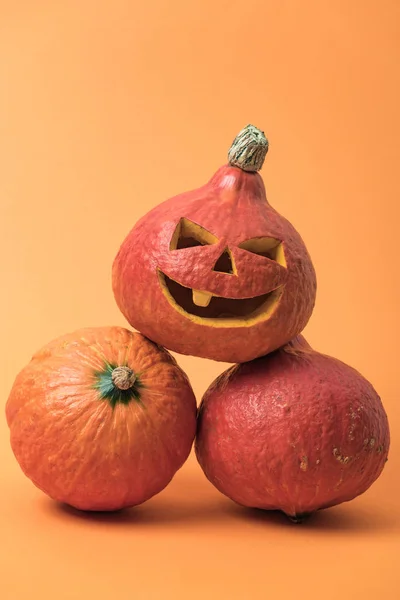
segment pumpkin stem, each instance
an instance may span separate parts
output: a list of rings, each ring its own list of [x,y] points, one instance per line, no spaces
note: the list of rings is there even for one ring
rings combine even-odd
[[[136,380],[136,376],[132,369],[126,366],[121,366],[113,369],[111,377],[113,383],[115,387],[121,390],[127,390],[133,387]]]
[[[243,128],[239,133],[234,140],[228,153],[229,164],[240,168],[245,171],[252,172],[258,172],[262,167],[268,150],[269,144],[264,132],[250,124]]]
[[[292,522],[297,524],[301,524],[302,523],[310,517],[310,515],[309,513],[306,513],[302,514],[297,514],[290,516],[291,515],[287,515]]]

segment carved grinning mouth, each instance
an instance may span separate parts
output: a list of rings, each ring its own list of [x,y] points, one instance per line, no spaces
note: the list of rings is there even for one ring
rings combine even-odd
[[[179,311],[194,319],[209,320],[210,324],[231,325],[239,325],[269,318],[278,304],[283,290],[282,286],[266,294],[244,299],[238,299],[215,296],[211,293],[197,290],[184,286],[173,280],[159,270],[158,272],[161,286],[169,302]]]
[[[283,285],[268,293],[244,299],[231,298],[214,295],[207,291],[197,290],[183,285],[172,279],[158,269],[158,274],[161,288],[169,303],[179,312],[191,320],[216,327],[237,327],[250,325],[270,318],[277,307],[283,291]],[[188,218],[182,217],[176,227],[170,243],[170,250],[175,252],[199,246],[211,245],[218,242],[218,238],[213,234]],[[239,244],[239,248],[251,253],[264,256],[286,268],[286,260],[282,240],[265,236],[246,240]],[[237,276],[236,266],[229,247],[226,247],[215,264],[213,270],[219,272],[225,273],[229,276]]]

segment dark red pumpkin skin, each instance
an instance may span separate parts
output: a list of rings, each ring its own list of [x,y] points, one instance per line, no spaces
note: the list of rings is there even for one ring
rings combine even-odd
[[[235,166],[225,165],[219,169],[207,184],[198,189],[174,197],[157,206],[137,222],[122,244],[113,264],[113,289],[117,304],[130,324],[149,338],[173,351],[226,362],[244,362],[265,354],[283,345],[302,331],[311,316],[316,297],[316,276],[308,251],[296,229],[268,203],[263,180],[258,173],[245,171]],[[252,298],[272,291],[282,285],[283,292],[272,315],[256,323],[227,326],[207,325],[204,318],[197,322],[175,310],[162,291],[157,273],[160,271],[187,288],[207,291],[222,297],[237,299]],[[219,239],[214,244],[170,251],[171,239],[181,218],[186,218],[206,229]],[[269,237],[282,241],[286,262],[286,267],[267,257],[257,255],[239,247],[244,241],[259,237]],[[236,266],[236,276],[217,272],[212,269],[226,247],[230,251]]]
[[[315,511],[349,501],[365,492],[381,474],[388,456],[390,440],[388,420],[380,398],[370,383],[354,369],[334,358],[313,351],[301,336],[287,346],[267,356],[248,363],[232,367],[214,381],[204,395],[199,408],[197,435],[195,446],[197,458],[206,476],[219,491],[241,505],[268,510],[281,510],[296,521]]]

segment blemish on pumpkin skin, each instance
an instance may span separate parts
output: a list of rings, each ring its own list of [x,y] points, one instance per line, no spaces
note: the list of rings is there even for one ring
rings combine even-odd
[[[336,459],[337,460],[342,464],[346,464],[350,461],[352,457],[346,456],[341,455],[338,448],[334,448],[333,450],[333,454]]]
[[[301,458],[300,465],[300,469],[305,472],[308,468],[308,457],[306,456],[302,456]]]
[[[355,410],[357,411],[354,410],[352,406],[350,406],[349,415],[349,416],[351,420],[348,437],[349,441],[353,441],[355,439],[354,432],[356,428],[357,424],[357,420],[359,419],[361,408],[360,407]]]
[[[370,439],[368,438],[364,439],[364,444],[365,448],[367,446],[371,448],[373,448],[375,444],[375,438],[371,437]]]
[[[342,484],[344,480],[344,474],[342,470],[341,476],[339,480],[335,486],[335,490],[338,490],[339,488]]]

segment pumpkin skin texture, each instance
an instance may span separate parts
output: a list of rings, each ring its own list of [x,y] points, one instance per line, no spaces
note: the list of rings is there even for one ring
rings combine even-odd
[[[82,510],[111,511],[140,504],[164,489],[189,455],[194,439],[196,424],[196,401],[188,379],[170,354],[138,333],[118,327],[99,327],[82,329],[52,341],[34,355],[29,363],[17,376],[6,404],[6,416],[10,431],[11,447],[23,472],[36,486],[53,499]]]
[[[388,455],[390,437],[387,417],[380,399],[372,385],[353,368],[336,359],[312,350],[301,335],[286,346],[267,356],[245,364],[233,366],[214,381],[204,395],[199,408],[197,435],[195,445],[196,456],[207,478],[222,493],[239,504],[253,508],[284,511],[293,521],[300,521],[315,511],[349,501],[365,492],[381,474]]]
[[[302,331],[312,314],[316,293],[316,278],[311,259],[302,239],[293,226],[268,203],[262,177],[255,171],[245,170],[232,161],[222,166],[205,185],[167,200],[154,208],[140,219],[124,240],[113,263],[112,284],[117,305],[131,326],[159,344],[176,352],[226,362],[245,362],[277,349]]]

